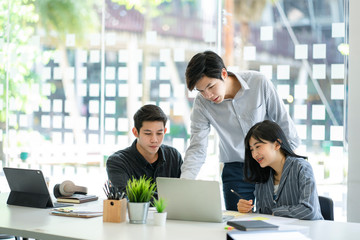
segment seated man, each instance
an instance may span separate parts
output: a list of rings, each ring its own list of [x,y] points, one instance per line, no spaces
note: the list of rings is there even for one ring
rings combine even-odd
[[[156,181],[156,177],[170,177],[179,178],[181,173],[182,158],[180,153],[175,148],[162,144],[166,130],[167,117],[159,107],[154,105],[144,105],[134,114],[134,127],[132,131],[136,139],[131,146],[116,152],[109,157],[107,161],[106,166],[108,177],[115,187],[121,192],[125,191],[128,180],[134,178],[139,178],[142,176],[151,177],[154,183]]]

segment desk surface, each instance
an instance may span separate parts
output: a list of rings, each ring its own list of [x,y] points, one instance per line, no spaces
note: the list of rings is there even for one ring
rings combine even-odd
[[[156,240],[169,239],[226,239],[226,235],[228,231],[224,229],[227,223],[214,223],[181,221],[167,220],[166,226],[161,227],[153,225],[153,220],[149,217],[147,224],[130,224],[128,221],[123,223],[103,223],[102,217],[88,218],[90,219],[56,216],[50,214],[50,209],[41,209],[6,205],[8,193],[0,193],[0,233],[8,234],[38,239],[94,239],[98,240],[105,239],[152,239]],[[308,221],[294,220],[290,225],[305,226],[308,236],[312,239],[359,239],[360,231],[360,223],[349,223],[326,221]],[[99,199],[98,201],[81,204],[81,206],[98,207],[103,203]],[[269,218],[281,219],[265,215],[251,214],[255,217],[256,216],[265,216]],[[240,217],[249,217],[250,213]]]

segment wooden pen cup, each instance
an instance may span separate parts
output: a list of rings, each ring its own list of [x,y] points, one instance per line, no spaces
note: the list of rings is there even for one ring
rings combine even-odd
[[[126,221],[127,204],[127,200],[124,198],[120,200],[109,199],[105,199],[103,203],[103,222],[116,222],[118,223]]]

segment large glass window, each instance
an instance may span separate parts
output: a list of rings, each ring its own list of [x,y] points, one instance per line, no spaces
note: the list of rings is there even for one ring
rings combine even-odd
[[[348,47],[347,43],[348,31],[348,1],[267,1],[225,1],[225,11],[231,20],[226,22],[223,29],[234,29],[230,36],[224,35],[223,53],[230,68],[237,70],[250,69],[262,72],[274,83],[280,96],[284,101],[289,113],[294,120],[302,142],[297,152],[309,157],[309,161],[312,165],[318,186],[319,194],[331,197],[335,202],[335,214],[338,220],[346,221],[345,205],[346,199],[346,178],[347,166],[346,137],[347,61]]]
[[[102,194],[101,188],[107,176],[104,167],[107,157],[114,152],[130,145],[134,139],[131,130],[133,126],[132,116],[141,105],[151,103],[159,105],[169,117],[168,128],[164,143],[176,147],[183,155],[189,143],[190,132],[189,125],[191,108],[196,93],[186,90],[184,71],[190,58],[198,52],[210,49],[219,53],[231,71],[254,70],[262,72],[273,82],[296,124],[302,143],[297,152],[308,156],[314,170],[320,194],[332,197],[336,207],[335,212],[337,220],[345,220],[346,180],[347,165],[346,144],[347,33],[347,0],[293,1],[289,0],[275,1],[202,0],[190,1],[181,0],[139,1],[109,0],[100,1],[56,0],[7,0],[0,3],[0,54],[0,124],[2,137],[0,156],[2,166],[7,166],[42,169],[50,181],[50,187],[68,178],[86,186],[94,193]],[[212,130],[209,139],[208,158],[198,178],[219,180],[218,145],[216,132]]]

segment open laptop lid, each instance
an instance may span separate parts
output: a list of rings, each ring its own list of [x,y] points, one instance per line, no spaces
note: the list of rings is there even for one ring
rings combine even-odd
[[[57,207],[53,203],[48,190],[43,173],[39,170],[30,169],[12,168],[4,167],[3,170],[5,175],[11,191],[7,200],[7,204],[14,205],[30,207],[43,208],[48,208]]]
[[[221,203],[221,199],[219,182],[215,181],[192,180],[186,179],[157,177],[157,188],[159,197],[164,198],[167,203],[166,211],[168,219],[195,221],[216,222],[223,222]]]

